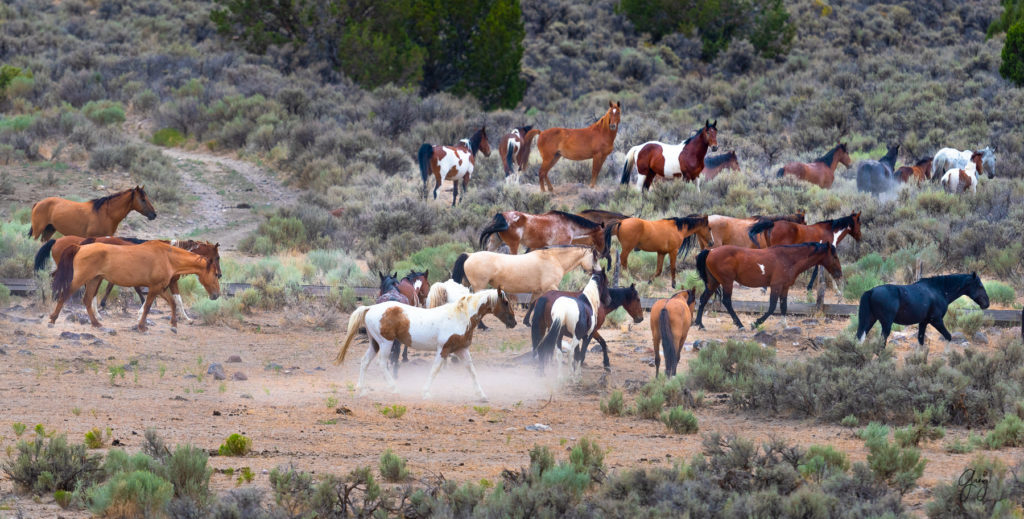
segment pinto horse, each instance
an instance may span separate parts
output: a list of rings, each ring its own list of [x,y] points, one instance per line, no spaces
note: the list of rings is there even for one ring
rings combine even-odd
[[[500,142],[499,151],[501,155],[506,182],[518,184],[520,175],[527,167],[533,138],[540,133],[539,130],[532,130],[532,126],[517,127],[503,136]]]
[[[746,218],[737,218],[719,215],[709,215],[708,220],[710,241],[705,241],[702,236],[698,235],[701,249],[711,248],[723,245],[732,245],[751,248],[762,248],[768,246],[763,237],[752,242],[749,233],[750,229],[754,224],[784,220],[802,224],[806,222],[803,210],[793,214],[774,216],[753,216]]]
[[[603,116],[590,126],[581,129],[551,128],[541,131],[537,139],[537,146],[542,158],[539,174],[539,180],[541,191],[547,190],[553,192],[554,188],[547,174],[560,158],[577,161],[592,159],[592,175],[590,187],[595,187],[599,173],[607,157],[612,151],[621,116],[621,102],[609,102],[609,108]]]
[[[728,169],[739,172],[740,168],[737,156],[734,150],[726,153],[712,156],[705,156],[704,161],[704,174],[707,181],[714,179],[720,173],[724,170]]]
[[[896,183],[894,172],[899,148],[899,144],[889,147],[885,156],[878,160],[866,160],[859,163],[856,175],[857,191],[869,192],[877,195],[891,190]]]
[[[469,289],[463,285],[451,279],[443,282],[438,282],[431,285],[428,294],[426,308],[433,308],[453,302],[463,296],[471,293]]]
[[[458,184],[461,179],[463,186],[463,196],[468,187],[468,183],[474,170],[475,157],[479,151],[489,158],[491,151],[485,127],[481,127],[470,138],[460,140],[458,144],[451,146],[424,144],[418,150],[418,162],[424,186],[424,198],[426,198],[428,176],[433,175],[435,182],[433,197],[437,200],[437,192],[444,180],[453,180],[453,199],[452,204],[454,208],[458,195]]]
[[[534,316],[532,330],[533,348],[539,360],[539,369],[542,374],[545,366],[553,354],[557,355],[560,375],[562,365],[560,361],[562,350],[561,340],[564,335],[570,339],[569,348],[573,355],[571,372],[574,379],[582,366],[583,359],[591,339],[597,328],[597,315],[600,307],[610,304],[606,274],[601,271],[595,271],[581,293],[570,296],[554,297],[548,309],[546,303],[543,309],[547,310],[545,317]],[[549,330],[543,327],[546,321],[551,321]],[[543,339],[537,340],[542,335]]]
[[[934,160],[930,157],[926,157],[919,160],[912,166],[902,166],[895,171],[895,177],[902,183],[908,183],[911,179],[915,179],[918,185],[931,178],[931,165]]]
[[[677,256],[682,255],[684,259],[696,239],[710,240],[708,217],[700,215],[690,215],[686,217],[676,217],[653,221],[636,218],[628,218],[610,225],[605,231],[605,249],[610,251],[612,235],[618,237],[622,249],[619,255],[619,262],[623,270],[628,269],[628,256],[634,250],[657,252],[657,269],[651,281],[661,275],[665,257],[669,258],[669,270],[673,288],[675,285]]]
[[[812,225],[805,225],[784,220],[771,223],[763,222],[750,226],[749,237],[752,242],[759,243],[758,234],[766,242],[766,246],[789,245],[812,242],[829,243],[836,247],[848,234],[858,241],[861,241],[861,212],[857,212],[845,217],[818,222]],[[818,275],[818,268],[815,267],[807,288],[810,291]]]
[[[954,168],[947,171],[943,176],[940,182],[946,192],[955,193],[962,193],[970,190],[972,194],[976,192],[978,182],[978,178],[977,174],[982,166],[982,154],[979,152],[974,152],[971,157],[970,162],[962,168]]]
[[[154,220],[157,214],[143,187],[137,186],[114,194],[84,202],[77,202],[56,197],[45,198],[33,205],[31,215],[31,224],[28,234],[33,239],[39,238],[42,242],[48,241],[56,231],[67,236],[93,237],[110,236],[114,235],[121,221],[133,210],[142,214],[150,220]]]
[[[656,176],[677,178],[682,177],[689,181],[695,181],[705,167],[704,161],[708,149],[717,150],[717,119],[714,123],[708,121],[696,134],[676,145],[672,145],[656,141],[650,141],[637,148],[633,147],[627,155],[620,180],[621,184],[628,184],[634,164],[640,177],[644,179],[642,186],[643,191],[649,189]]]
[[[958,168],[965,168],[968,163],[972,161],[972,157],[975,152],[968,150],[962,151],[951,148],[944,148],[937,152],[932,163],[931,170],[931,177],[933,180],[951,169]],[[991,180],[995,175],[995,150],[989,146],[977,151],[977,153],[981,153],[983,166],[978,168],[978,173],[985,173]]]
[[[787,313],[788,292],[799,274],[813,266],[820,265],[825,267],[836,280],[842,277],[841,266],[834,246],[830,243],[804,243],[796,245],[786,245],[770,247],[765,249],[750,249],[741,247],[727,246],[704,250],[697,257],[696,264],[698,273],[705,284],[705,290],[701,296],[696,325],[703,330],[702,317],[707,302],[713,293],[720,289],[723,304],[740,330],[743,326],[732,307],[731,297],[734,281],[749,287],[771,287],[768,312],[754,322],[757,327],[774,313],[777,303],[781,300],[781,312],[784,318]]]
[[[365,379],[366,369],[375,356],[380,352],[379,363],[391,392],[397,392],[397,384],[386,364],[395,343],[405,344],[417,350],[435,351],[435,358],[423,391],[423,398],[430,398],[430,389],[434,379],[451,354],[455,354],[466,366],[472,377],[479,398],[486,401],[486,396],[479,382],[469,351],[474,330],[486,314],[494,314],[509,328],[515,327],[516,322],[512,303],[507,293],[499,288],[487,290],[464,296],[453,303],[434,308],[425,309],[394,302],[387,302],[369,306],[360,306],[351,314],[344,343],[335,359],[335,364],[341,364],[344,360],[349,347],[360,326],[365,326],[371,344],[362,360],[357,387],[361,396],[366,393]]]
[[[212,300],[219,298],[219,281],[211,261],[201,256],[159,241],[150,241],[142,244],[127,246],[94,243],[82,245],[71,245],[62,255],[52,281],[53,294],[58,303],[50,317],[50,325],[54,323],[68,297],[82,286],[86,287],[83,303],[86,307],[91,322],[94,327],[100,327],[93,308],[92,301],[102,279],[120,286],[144,286],[149,289],[137,326],[140,331],[146,331],[146,318],[154,300],[171,282],[175,276],[196,274]],[[172,330],[176,328],[177,320],[176,304],[170,298]]]
[[[491,222],[481,233],[479,241],[479,248],[484,250],[491,235],[496,234],[509,247],[511,254],[517,254],[521,244],[529,251],[552,245],[584,245],[594,247],[600,255],[606,256],[603,237],[604,224],[597,223],[580,216],[560,211],[551,211],[538,215],[516,211],[509,211],[495,214]]]
[[[595,323],[591,338],[601,345],[603,352],[603,366],[606,371],[610,371],[610,362],[607,344],[599,332],[608,314],[622,306],[632,318],[636,324],[642,322],[644,313],[638,292],[634,284],[629,287],[622,288],[618,287],[608,289],[609,301],[601,303],[597,310]],[[535,351],[540,343],[544,332],[551,327],[551,308],[554,301],[561,297],[573,298],[580,296],[583,292],[557,291],[550,291],[545,293],[537,300],[535,312],[531,330],[532,334],[532,342]],[[581,353],[580,363],[585,362],[586,348]],[[572,330],[566,330],[567,335]]]
[[[881,322],[883,344],[886,344],[893,323],[904,325],[919,324],[918,337],[919,344],[923,346],[927,324],[931,324],[948,342],[952,338],[943,321],[949,304],[962,296],[967,296],[977,303],[982,309],[989,308],[989,297],[977,273],[947,275],[924,278],[911,285],[898,285],[886,284],[875,287],[867,291],[861,296],[858,314],[858,325],[857,338],[862,342],[876,322]]]
[[[787,174],[819,186],[828,190],[834,182],[836,169],[841,162],[847,168],[851,168],[851,160],[845,143],[840,143],[828,152],[811,163],[793,162],[788,163],[776,172],[776,176],[780,178]]]
[[[695,292],[691,290],[685,290],[677,293],[668,299],[659,299],[652,305],[650,324],[651,328],[656,372],[657,377],[660,364],[659,345],[662,349],[665,357],[665,373],[667,378],[675,375],[681,352],[693,320],[695,299]]]

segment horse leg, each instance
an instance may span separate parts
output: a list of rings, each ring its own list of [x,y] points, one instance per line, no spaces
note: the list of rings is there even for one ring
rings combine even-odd
[[[481,386],[468,347],[466,347],[455,353],[461,361],[465,363],[466,367],[470,374],[476,389],[477,396],[483,401],[487,401],[488,399]]]
[[[921,322],[919,326],[918,337],[918,341],[920,346],[924,346],[925,337],[928,321],[926,320]]]
[[[608,350],[608,347],[603,337],[596,331],[595,331],[592,337],[595,340],[601,345],[603,354],[603,367],[606,372],[610,372],[610,362]]]
[[[178,282],[179,276],[173,276],[169,287],[170,291],[173,296],[178,311],[181,317],[185,318],[189,322],[193,321],[191,317],[187,315],[180,293]]]
[[[394,377],[397,378],[399,358],[402,347],[402,343],[395,341],[399,347],[395,348],[392,348],[390,354],[389,365],[391,366]]]
[[[931,323],[933,326],[943,337],[947,341],[951,341],[952,339],[951,333],[947,330],[944,324],[943,319],[943,315],[932,316]]]
[[[397,393],[398,390],[395,377],[393,377],[388,365],[391,358],[391,352],[395,349],[395,345],[398,344],[398,349],[400,349],[401,345],[397,340],[391,341],[386,340],[380,343],[381,350],[379,353],[378,362],[384,374],[385,380],[391,393]]]
[[[700,297],[696,320],[694,324],[701,330],[706,329],[702,322],[702,318],[706,305],[713,293],[711,286],[713,282],[711,278],[709,277],[707,285],[704,291]],[[658,363],[658,355],[657,351],[658,347],[657,341],[654,346],[656,358],[655,359]],[[656,367],[656,375],[657,373],[657,365]]]
[[[889,318],[881,318],[880,321],[881,327],[881,331],[883,338],[883,345],[887,344],[887,339],[891,332],[892,326],[893,321]]]
[[[773,289],[770,295],[769,307],[766,313],[761,317],[755,321],[754,326],[755,328],[759,326],[765,322],[769,316],[770,316],[774,313],[779,297],[777,293]]]
[[[441,178],[439,174],[435,174],[435,187],[433,191],[433,196],[434,200],[436,200],[438,191],[440,189],[442,182]]]
[[[732,296],[731,283],[730,281],[729,289],[724,291],[725,287],[723,283],[723,295],[722,300],[723,304],[732,318],[735,325],[741,330],[744,328],[740,320],[732,307],[731,294]],[[774,310],[775,300],[773,296],[770,305],[769,314]]]
[[[526,314],[524,315],[523,324],[529,326],[530,324],[530,318],[535,308],[536,298],[531,298],[531,300],[528,304]]]
[[[423,399],[430,399],[430,388],[433,382],[441,368],[444,359],[443,359],[440,346],[436,353],[435,358],[423,390]]]
[[[676,277],[677,259],[675,253],[668,254],[669,259],[669,263],[671,278],[671,285],[674,290],[676,287]]]
[[[373,358],[377,355],[377,351],[379,347],[378,343],[371,336],[370,341],[370,346],[361,361],[358,382],[357,380],[356,390],[359,396],[365,396],[367,389],[364,384],[366,371]]]
[[[160,293],[160,297],[164,299],[167,303],[170,308],[171,312],[171,330],[176,333],[177,319],[177,306],[176,302],[168,289],[166,289]]]
[[[783,326],[788,327],[787,311],[788,297],[788,290],[786,290],[781,293],[780,298],[780,306],[781,314],[783,318]]]
[[[155,299],[160,292],[151,287],[147,295],[146,301],[143,306],[137,325],[138,330],[141,332],[146,332],[146,318]]]
[[[660,276],[663,270],[663,266],[665,257],[665,253],[657,252],[657,264],[656,271],[650,282],[651,284],[659,276]],[[673,289],[674,287],[674,278],[673,280]]]
[[[592,176],[590,184],[590,188],[595,188],[599,173],[603,165],[607,155],[595,155],[592,160]]]
[[[402,362],[406,364],[409,360],[408,353],[409,345],[407,344],[403,344],[402,355]],[[396,373],[397,375],[397,370]]]
[[[578,380],[582,380],[582,367],[584,364],[587,351],[590,342],[592,337],[591,336],[587,336],[582,339],[578,356],[579,357],[577,367]]]
[[[100,327],[101,325],[97,319],[96,316],[94,305],[96,293],[98,292],[99,286],[102,281],[102,278],[97,278],[87,283],[86,286],[83,298],[83,304],[86,308],[90,321],[93,327]]]
[[[106,291],[102,299],[99,304],[99,308],[105,309],[106,307],[107,300],[112,292],[114,284],[108,282]]]

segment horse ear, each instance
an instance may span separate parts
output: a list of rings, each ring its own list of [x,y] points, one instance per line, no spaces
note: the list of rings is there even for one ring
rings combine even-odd
[[[708,120],[706,119],[705,125],[706,127],[710,127],[710,120]]]
[[[711,126],[715,128],[717,128],[717,120],[718,119],[714,120]]]
[[[616,107],[621,109],[621,101],[617,101],[616,103]]]
[[[614,109],[615,105],[613,101],[609,100],[609,107]]]

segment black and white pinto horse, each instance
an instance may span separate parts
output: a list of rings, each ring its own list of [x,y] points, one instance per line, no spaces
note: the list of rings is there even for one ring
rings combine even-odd
[[[600,305],[610,305],[610,299],[606,274],[602,271],[596,270],[579,296],[571,297],[561,296],[552,303],[550,312],[551,326],[539,344],[534,345],[539,361],[539,368],[542,374],[546,364],[554,354],[558,365],[559,379],[562,378],[562,337],[567,336],[570,340],[569,350],[572,354],[572,376],[576,377],[593,334],[596,330],[597,314]],[[535,318],[533,322],[536,327],[543,320]],[[533,331],[534,338],[539,335],[537,331]]]
[[[889,147],[885,156],[878,160],[865,160],[858,165],[856,179],[858,191],[869,192],[877,195],[890,191],[899,183],[894,174],[899,147],[899,144]]]
[[[926,326],[930,323],[947,341],[951,340],[951,334],[946,328],[943,321],[949,304],[962,296],[967,296],[984,309],[989,307],[989,297],[977,273],[947,275],[924,278],[911,285],[880,285],[865,292],[861,297],[858,315],[858,326],[857,337],[861,342],[877,321],[881,323],[884,345],[887,340],[893,323],[904,325],[919,324],[918,340],[920,345],[924,345]]]

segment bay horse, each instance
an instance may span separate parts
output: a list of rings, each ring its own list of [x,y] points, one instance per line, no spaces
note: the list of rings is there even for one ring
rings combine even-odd
[[[77,202],[56,197],[47,197],[33,205],[31,213],[31,224],[28,234],[32,239],[49,240],[55,232],[70,236],[90,237],[113,236],[122,220],[133,210],[153,220],[158,216],[143,187],[137,186],[114,194],[84,202]]]
[[[750,229],[754,224],[784,220],[802,224],[805,223],[805,214],[802,210],[793,214],[773,216],[763,216],[757,215],[745,218],[738,218],[719,215],[708,215],[709,236],[710,240],[706,240],[698,233],[701,249],[711,248],[723,245],[732,245],[751,248],[763,248],[768,246],[763,237],[752,240],[749,234]]]
[[[460,254],[453,267],[452,280],[464,284],[468,283],[475,293],[490,286],[501,286],[510,293],[531,293],[531,299],[523,323],[528,324],[536,299],[545,292],[557,289],[565,273],[578,267],[589,273],[601,269],[598,261],[599,257],[595,249],[591,247],[576,245],[559,245],[538,249],[522,255],[501,254],[487,251]]]
[[[653,221],[636,218],[628,218],[615,223],[605,229],[605,249],[610,251],[612,235],[618,237],[621,247],[619,262],[623,270],[628,269],[628,256],[634,250],[657,252],[657,269],[651,281],[661,275],[665,257],[669,257],[669,270],[673,289],[675,284],[677,257],[681,254],[684,259],[695,242],[702,234],[705,241],[711,241],[707,215],[690,215],[686,217],[676,217]]]
[[[931,177],[933,180],[938,178],[950,169],[959,168],[965,168],[969,162],[971,162],[974,151],[968,150],[962,151],[951,148],[944,148],[935,154],[931,168]],[[983,166],[978,169],[979,173],[985,173],[991,180],[995,175],[995,150],[989,146],[977,151],[977,153],[981,153]]]
[[[713,179],[724,170],[728,169],[739,172],[740,168],[737,156],[734,150],[722,154],[711,156],[705,156],[704,163],[704,175],[706,180],[709,181]]]
[[[916,180],[918,185],[927,180],[931,180],[931,165],[934,159],[928,156],[917,161],[913,166],[906,165],[897,169],[894,176],[902,183],[907,183],[912,179]]]
[[[962,296],[967,296],[984,309],[989,307],[989,297],[977,273],[970,274],[954,274],[924,278],[910,285],[896,285],[890,284],[880,285],[866,291],[861,297],[858,312],[858,322],[857,339],[862,342],[876,322],[881,322],[883,345],[886,344],[893,323],[904,325],[919,324],[918,343],[923,347],[927,324],[931,324],[947,341],[951,340],[951,335],[944,325],[944,317],[950,303]]]
[[[418,152],[418,162],[424,187],[424,199],[427,194],[427,181],[429,176],[433,175],[435,182],[433,197],[437,200],[437,192],[444,180],[453,180],[453,195],[452,206],[455,206],[458,195],[458,183],[462,181],[464,195],[474,168],[476,153],[481,152],[489,158],[491,151],[485,127],[480,127],[470,138],[461,140],[453,146],[422,144]]]
[[[504,135],[500,141],[499,152],[501,154],[506,183],[519,183],[521,173],[527,169],[532,141],[541,131],[532,129],[531,125],[514,128],[511,132]]]
[[[595,209],[586,209],[576,214],[591,221],[604,224],[606,227],[615,222],[628,218],[629,216],[610,211]]]
[[[857,168],[856,179],[858,191],[869,192],[876,195],[890,191],[896,185],[895,174],[895,164],[898,156],[899,144],[889,147],[885,156],[878,160],[866,160],[859,163]]]
[[[665,377],[675,376],[682,349],[693,321],[695,300],[695,290],[684,290],[675,294],[670,298],[657,300],[652,307],[650,323],[656,370],[655,374],[657,378],[660,364],[659,345],[663,351],[665,358]]]
[[[542,309],[546,310],[544,318],[535,314],[531,331],[533,346],[539,361],[538,367],[541,374],[552,355],[556,355],[559,374],[561,379],[562,336],[568,337],[570,341],[569,348],[572,354],[571,373],[574,379],[582,366],[584,356],[593,335],[597,330],[597,314],[601,306],[610,304],[607,277],[603,271],[595,271],[582,291],[576,295],[554,297],[549,308],[546,303]],[[550,321],[550,328],[543,328],[544,323]]]
[[[972,194],[976,192],[978,181],[977,173],[980,169],[982,164],[982,156],[980,152],[975,152],[966,166],[962,168],[954,168],[947,171],[943,176],[940,182],[946,192],[955,193],[962,193],[970,190]]]
[[[603,239],[604,225],[574,214],[554,210],[538,215],[517,211],[509,211],[495,214],[488,226],[481,231],[479,242],[480,250],[486,249],[487,241],[494,233],[509,247],[511,254],[518,254],[520,244],[529,251],[552,245],[584,245],[594,247],[601,256],[607,256]]]
[[[680,143],[675,145],[654,141],[646,142],[637,150],[635,146],[627,156],[620,180],[621,184],[628,184],[634,163],[638,174],[643,179],[642,190],[649,189],[656,176],[677,178],[682,177],[688,181],[695,181],[704,169],[705,156],[709,148],[713,150],[717,150],[717,120],[712,123],[709,119],[702,128],[694,135]]]
[[[839,143],[827,153],[810,163],[792,162],[786,164],[776,172],[776,176],[780,178],[787,174],[819,186],[824,189],[830,189],[834,182],[836,169],[840,163],[849,168],[851,167],[851,160],[845,143]]]
[[[799,274],[814,266],[821,265],[836,279],[842,278],[842,269],[834,246],[830,243],[801,243],[803,244],[774,246],[764,249],[750,249],[741,247],[727,246],[704,250],[696,258],[697,271],[705,285],[695,323],[700,329],[704,329],[701,316],[711,295],[720,289],[723,304],[740,330],[743,326],[732,307],[731,297],[734,281],[749,287],[771,287],[768,312],[755,321],[754,327],[759,326],[774,313],[777,303],[781,301],[781,314],[785,317],[787,313],[788,292]]]
[[[857,212],[845,217],[818,222],[812,225],[806,225],[784,220],[773,222],[761,222],[750,227],[749,237],[752,242],[758,242],[759,234],[767,246],[790,245],[812,242],[829,243],[835,247],[848,235],[859,241],[861,240],[861,212]],[[811,290],[818,274],[818,268],[814,267],[807,289]]]
[[[633,319],[634,323],[642,323],[644,312],[639,295],[634,284],[629,287],[614,287],[608,288],[608,301],[601,303],[597,310],[595,323],[591,338],[601,345],[603,352],[603,364],[605,371],[610,371],[610,362],[607,343],[599,332],[609,314],[622,306]],[[551,327],[551,308],[554,301],[560,297],[566,297],[575,298],[583,292],[559,291],[550,291],[543,294],[537,301],[531,331],[532,342],[535,352],[544,334]],[[586,350],[581,353],[580,363],[585,362]],[[567,334],[572,330],[567,329]]]
[[[551,128],[541,131],[537,139],[537,146],[542,158],[539,174],[539,180],[541,191],[547,190],[553,192],[554,188],[547,174],[560,158],[577,161],[592,159],[592,175],[590,187],[595,187],[599,173],[608,155],[612,153],[614,143],[621,117],[621,102],[609,102],[609,107],[605,114],[590,126],[581,129]]]
[[[220,285],[212,262],[201,256],[159,241],[149,241],[142,244],[127,246],[94,243],[82,245],[71,245],[62,255],[52,281],[53,294],[58,303],[50,317],[50,325],[54,323],[68,297],[82,286],[86,287],[83,303],[86,307],[91,322],[94,327],[101,326],[95,315],[92,303],[102,279],[120,286],[145,286],[149,290],[137,326],[140,331],[146,331],[146,317],[155,298],[161,294],[175,276],[196,274],[212,300],[219,298]],[[176,304],[170,298],[167,303],[171,306],[171,327],[176,330],[177,318]]]
[[[430,389],[434,379],[450,355],[454,354],[464,363],[472,378],[479,398],[486,401],[486,396],[479,382],[469,351],[474,330],[486,314],[493,314],[509,328],[515,327],[516,322],[512,303],[506,291],[499,288],[486,290],[464,296],[453,303],[434,308],[419,308],[396,302],[388,302],[367,306],[360,306],[351,314],[344,343],[335,359],[337,365],[344,361],[349,346],[360,327],[364,325],[371,344],[361,362],[359,378],[356,388],[361,396],[366,393],[365,376],[367,367],[379,351],[379,363],[391,392],[397,392],[397,386],[386,361],[396,343],[408,345],[416,350],[435,351],[435,358],[423,391],[423,398],[430,398]]]

